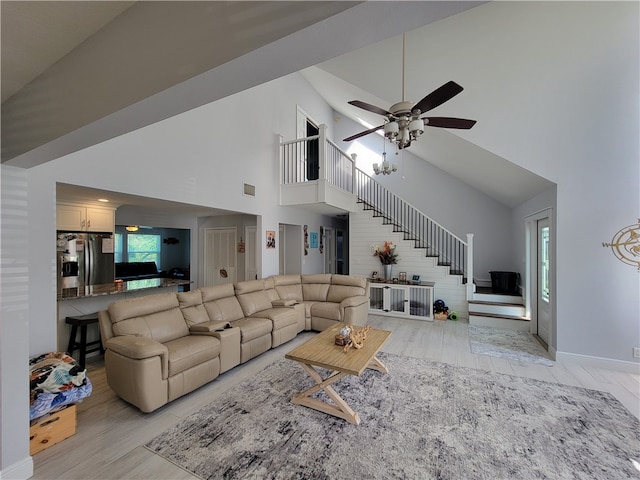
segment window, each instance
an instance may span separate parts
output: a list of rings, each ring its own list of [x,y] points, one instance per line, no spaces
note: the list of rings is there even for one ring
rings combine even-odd
[[[116,233],[115,236],[114,255],[114,259],[116,263],[119,263],[124,261],[123,256],[123,234],[119,233]]]
[[[119,233],[115,235],[115,262],[155,262],[159,271],[161,268],[161,236],[153,234],[143,234],[133,233],[121,234]]]
[[[549,300],[550,283],[549,274],[549,226],[543,226],[540,231],[540,243],[541,241],[540,249],[541,275],[540,279],[541,283],[540,287],[541,289],[541,295],[544,300],[548,302]]]

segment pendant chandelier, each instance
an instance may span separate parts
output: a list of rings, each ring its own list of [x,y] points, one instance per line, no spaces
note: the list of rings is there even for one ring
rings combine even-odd
[[[389,163],[386,158],[385,141],[383,137],[383,147],[382,160],[381,164],[375,163],[373,165],[374,174],[378,175],[382,174],[385,175],[389,175],[392,173],[397,171],[397,167],[396,163]]]
[[[397,171],[397,165],[394,163],[390,164],[386,159],[386,152],[383,152],[383,160],[381,164],[375,163],[373,165],[373,169],[375,174],[377,175],[381,174],[385,175],[389,175],[392,173]]]

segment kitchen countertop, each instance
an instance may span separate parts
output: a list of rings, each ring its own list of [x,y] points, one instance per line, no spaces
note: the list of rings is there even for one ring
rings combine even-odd
[[[111,283],[78,288],[65,288],[57,292],[57,301],[71,300],[81,298],[87,298],[106,295],[111,295],[157,288],[180,286],[189,285],[192,281],[167,278],[153,278],[151,279],[135,280]]]

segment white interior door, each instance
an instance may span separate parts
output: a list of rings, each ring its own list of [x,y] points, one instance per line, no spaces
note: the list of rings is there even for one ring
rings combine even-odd
[[[255,226],[247,226],[245,229],[245,236],[246,240],[245,245],[245,280],[252,280],[257,279],[257,261],[256,238],[256,232],[257,230]]]
[[[551,292],[550,285],[550,227],[548,218],[544,218],[537,221],[537,308],[537,319],[538,335],[548,346],[551,339],[551,300],[550,296]]]
[[[205,229],[205,285],[215,285],[236,282],[237,277],[236,236],[236,227],[232,228],[209,228]]]
[[[333,274],[336,273],[336,250],[335,245],[334,230],[331,228],[324,228],[324,272]]]

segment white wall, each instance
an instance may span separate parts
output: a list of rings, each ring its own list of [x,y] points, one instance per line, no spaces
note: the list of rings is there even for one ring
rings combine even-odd
[[[457,59],[452,76],[474,75],[475,90],[484,93],[473,96],[465,111],[469,118],[484,118],[465,136],[472,142],[557,184],[556,238],[557,272],[557,345],[559,356],[585,355],[636,363],[640,360],[632,358],[632,347],[640,346],[640,276],[635,269],[615,259],[610,250],[602,247],[620,229],[636,222],[640,211],[640,150],[638,133],[640,129],[640,4],[636,2],[493,2],[432,25],[433,41],[455,30],[457,42],[447,53]],[[432,61],[436,71],[450,60]],[[493,70],[501,71],[500,83],[496,84]],[[506,58],[513,59],[508,69],[503,66]],[[531,95],[522,95],[521,89],[530,89]],[[470,69],[482,59],[481,67]]]
[[[33,472],[32,458],[24,455],[29,449],[29,405],[27,401],[29,394],[29,370],[27,349],[30,326],[28,301],[30,297],[28,259],[29,245],[27,224],[29,218],[27,192],[27,171],[3,165],[0,170],[1,182],[0,192],[1,220],[0,228],[1,266],[2,282],[0,290],[0,428],[1,432],[0,443],[2,453],[0,457],[0,470],[3,478],[29,478]]]
[[[632,347],[640,347],[640,277],[634,268],[617,260],[601,243],[610,242],[617,231],[636,222],[640,213],[640,114],[640,4],[636,2],[492,2],[429,25],[422,47],[433,72],[443,72],[467,86],[472,77],[473,88],[465,91],[464,117],[480,120],[464,137],[476,145],[556,184],[556,313],[557,359],[588,356],[617,361],[621,364],[638,365],[640,360],[632,357]],[[520,270],[519,254],[507,246],[511,254],[511,269]],[[513,227],[523,229],[514,239],[524,238],[524,222],[518,216]],[[440,47],[444,38],[448,40],[446,50]],[[478,248],[482,248],[482,238],[478,238]]]
[[[297,73],[193,110],[184,114],[102,143],[29,170],[28,196],[30,207],[29,238],[32,243],[30,250],[30,315],[34,323],[30,329],[30,353],[35,354],[55,348],[55,246],[52,240],[55,229],[55,183],[61,182],[160,199],[235,211],[259,216],[258,232],[262,239],[265,230],[278,230],[278,223],[318,225],[331,223],[326,217],[290,207],[277,207],[278,135],[295,138],[296,105],[301,105],[313,117],[324,123],[330,123],[331,110]],[[278,273],[278,249],[263,252],[261,276]],[[256,197],[243,196],[243,181],[256,186]],[[302,266],[305,271],[323,271],[320,259]],[[237,112],[252,112],[246,118],[242,129],[237,128]]]
[[[410,150],[404,150],[396,157],[394,147],[386,142],[387,160],[397,162],[399,170],[391,175],[375,175],[371,168],[361,168],[364,172],[372,176],[374,180],[393,192],[448,230],[466,242],[466,233],[474,233],[475,279],[490,281],[490,270],[507,271],[516,271],[519,266],[513,262],[514,246],[511,237],[512,226],[511,209],[429,163],[413,155]],[[381,161],[383,145],[382,137],[377,134],[371,134],[349,143],[337,142],[342,149],[350,153],[356,153],[358,163],[373,155],[376,163]],[[340,140],[366,128],[342,116],[334,124],[335,137]]]

